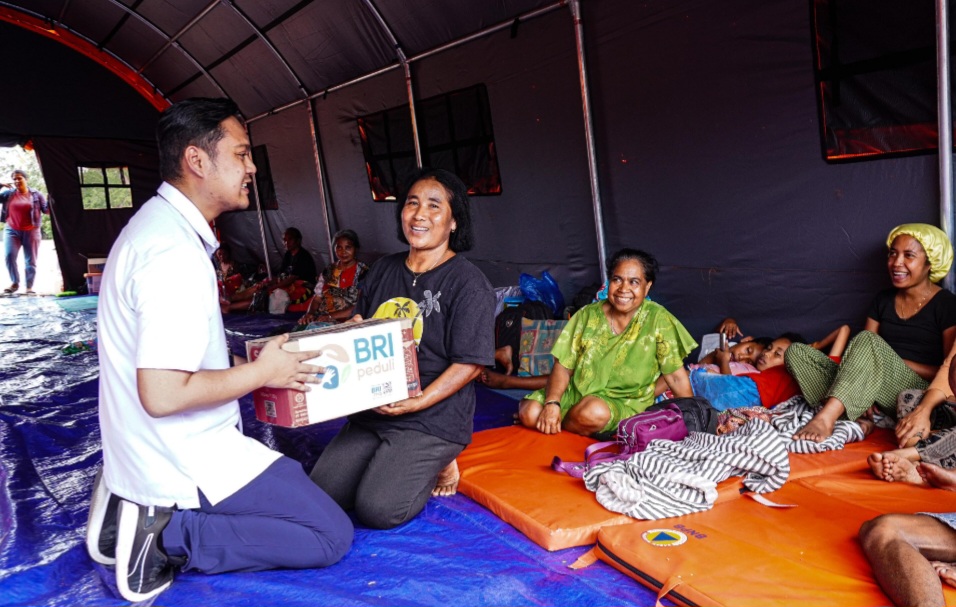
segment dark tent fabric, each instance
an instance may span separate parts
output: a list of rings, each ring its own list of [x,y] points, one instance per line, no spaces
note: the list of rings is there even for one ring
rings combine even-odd
[[[75,180],[77,162],[90,159],[128,162],[139,205],[158,183],[150,148],[158,111],[123,79],[47,36],[22,30],[12,23],[25,14],[47,25],[50,36],[75,35],[126,65],[130,74],[171,102],[193,96],[230,96],[239,103],[254,143],[267,153],[278,208],[259,215],[249,210],[220,218],[216,225],[244,262],[266,255],[277,266],[281,231],[296,225],[319,266],[330,261],[329,233],[348,227],[360,233],[364,261],[404,248],[396,238],[393,202],[373,203],[357,118],[408,105],[409,84],[418,100],[481,85],[486,88],[502,185],[501,195],[473,198],[477,245],[466,254],[496,286],[517,285],[520,273],[551,272],[569,302],[580,289],[601,279],[573,6],[581,9],[583,64],[590,87],[596,173],[607,253],[628,245],[653,252],[662,264],[651,296],[672,311],[696,337],[709,330],[725,315],[734,315],[748,333],[770,335],[796,330],[815,340],[844,322],[859,330],[871,296],[887,284],[884,239],[894,225],[909,222],[940,223],[938,157],[934,154],[830,165],[823,157],[812,26],[816,0],[583,0],[579,3],[542,0],[291,0],[211,2],[207,0],[23,0],[0,3],[0,46],[13,61],[8,78],[28,93],[0,95],[0,144],[35,139],[53,196],[56,236],[70,284],[81,276],[84,254],[105,252],[131,211],[81,211]],[[55,462],[98,457],[54,440],[46,444]],[[75,538],[81,523],[71,520],[72,570],[93,576]],[[42,487],[21,450],[11,457],[26,480],[25,494]],[[90,403],[89,378],[84,376],[85,391],[49,395],[51,400]],[[17,441],[20,411],[8,411],[0,431]],[[3,333],[8,350],[24,328],[11,321]],[[925,9],[930,0],[896,3],[901,28],[909,5]],[[79,493],[71,492],[72,518],[82,518]],[[931,116],[935,99],[913,101]],[[61,573],[29,572],[47,584]],[[861,10],[857,19],[879,19],[880,12]],[[398,57],[410,59],[407,83]],[[535,585],[548,585],[550,572],[535,578]]]
[[[55,242],[65,286],[68,290],[74,290],[84,283],[88,257],[106,257],[116,237],[136,210],[152,196],[161,180],[158,173],[158,159],[155,143],[118,140],[43,137],[34,139],[35,149],[43,164],[44,179],[54,202],[51,208]],[[133,208],[84,210],[77,165],[103,163],[128,167],[132,190]]]
[[[859,328],[870,296],[887,283],[882,260],[884,235],[896,224],[913,221],[939,223],[937,157],[931,155],[834,166],[822,158],[809,3],[780,0],[695,0],[637,3],[626,0],[585,0],[581,8],[607,254],[626,245],[654,252],[663,266],[652,295],[671,309],[695,335],[711,329],[723,315],[735,315],[751,333],[772,334],[794,329],[816,338],[843,322]],[[290,224],[302,229],[306,247],[321,264],[329,262],[328,234],[346,226],[359,232],[367,261],[397,250],[392,203],[372,203],[356,118],[408,104],[406,85],[385,23],[408,58],[415,95],[419,100],[481,84],[487,86],[503,193],[473,199],[478,246],[467,254],[497,286],[517,285],[519,273],[551,272],[569,301],[580,289],[600,279],[573,19],[567,5],[527,0],[496,3],[433,0],[409,3],[399,0],[212,4],[199,0],[150,0],[125,9],[108,2],[62,4],[50,1],[22,3],[23,11],[63,25],[123,60],[173,101],[197,94],[234,96],[250,123],[252,142],[267,151],[279,210],[265,211],[266,252],[275,266],[282,254],[279,235]],[[257,213],[245,212],[221,219],[218,227],[246,262],[263,255]],[[124,137],[138,139],[155,124],[155,112],[144,112]],[[111,109],[114,118],[101,120],[95,137],[106,137],[124,117]],[[443,50],[441,46],[496,24],[506,27]],[[351,86],[337,86],[375,70],[384,70]],[[62,82],[91,81],[77,69]],[[85,101],[87,88],[77,86],[71,97]]]
[[[60,137],[94,137],[153,141],[157,111],[147,101],[114,75],[84,56],[57,42],[0,20],[0,56],[13,59],[6,64],[5,90],[0,103],[0,134],[8,134],[15,139],[3,135],[0,144],[8,145],[43,136]]]

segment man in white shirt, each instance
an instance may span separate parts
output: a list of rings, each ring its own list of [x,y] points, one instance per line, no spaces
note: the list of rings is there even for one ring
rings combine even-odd
[[[248,188],[255,171],[248,134],[237,116],[236,104],[226,99],[191,99],[173,105],[161,114],[157,133],[163,182],[156,193],[133,217],[114,243],[102,278],[99,307],[100,419],[104,456],[104,469],[95,484],[87,536],[88,549],[96,562],[116,565],[118,590],[129,601],[145,601],[170,586],[176,568],[214,573],[239,570],[321,567],[337,562],[351,547],[352,523],[340,508],[306,476],[300,464],[241,434],[238,397],[262,386],[307,389],[322,369],[303,362],[317,353],[289,353],[280,348],[289,336],[274,339],[254,362],[230,368],[211,256],[219,245],[209,225],[220,213],[248,208]]]

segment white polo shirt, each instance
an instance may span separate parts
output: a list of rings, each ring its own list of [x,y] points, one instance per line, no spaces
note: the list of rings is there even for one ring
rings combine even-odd
[[[115,494],[143,505],[199,507],[197,486],[213,505],[233,494],[270,466],[281,455],[239,432],[239,405],[235,400],[216,406],[154,419],[144,409],[138,395],[136,372],[138,368],[195,371],[229,368],[229,357],[224,333],[216,279],[210,257],[219,243],[198,209],[176,187],[164,182],[156,195],[139,210],[122,231],[109,254],[99,293],[98,348],[100,367],[99,416],[104,454],[104,479],[108,488]]]

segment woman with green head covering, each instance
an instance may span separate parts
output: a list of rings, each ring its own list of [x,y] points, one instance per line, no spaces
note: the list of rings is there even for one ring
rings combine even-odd
[[[785,362],[809,402],[824,405],[814,418],[794,435],[795,440],[823,441],[832,434],[835,421],[844,416],[855,421],[875,406],[884,414],[897,418],[897,397],[904,390],[927,390],[956,340],[956,296],[936,284],[949,272],[953,261],[953,247],[945,233],[933,225],[913,223],[894,227],[887,239],[887,267],[892,287],[877,294],[871,304],[863,331],[851,340],[841,361],[836,363],[818,351],[796,343],[787,350]],[[929,435],[929,414],[952,393],[947,389],[945,395],[939,390],[928,391],[917,408],[898,421],[896,432],[901,446]],[[927,424],[916,423],[925,415]]]

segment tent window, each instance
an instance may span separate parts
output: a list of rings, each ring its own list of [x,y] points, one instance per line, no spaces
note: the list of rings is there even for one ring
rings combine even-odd
[[[827,161],[857,160],[936,151],[937,145],[936,4],[928,0],[916,0],[909,2],[873,2],[869,0],[811,0],[817,89],[819,102],[824,156]]]
[[[447,169],[458,175],[467,186],[469,195],[499,195],[502,191],[486,85],[479,85],[422,100],[416,103],[416,116],[422,153],[422,161],[424,166]],[[403,105],[357,119],[373,201],[394,201],[405,183],[416,171],[413,137],[408,106]]]
[[[132,208],[132,195],[128,167],[120,165],[99,164],[95,165],[78,165],[79,181],[83,206],[84,210],[94,210]]]

